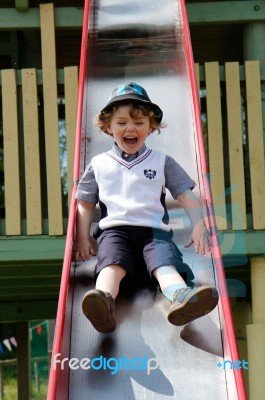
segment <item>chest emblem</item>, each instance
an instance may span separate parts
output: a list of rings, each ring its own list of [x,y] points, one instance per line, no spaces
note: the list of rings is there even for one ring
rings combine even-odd
[[[151,180],[152,179],[154,179],[156,175],[156,171],[154,170],[149,169],[145,169],[144,172],[145,177]]]

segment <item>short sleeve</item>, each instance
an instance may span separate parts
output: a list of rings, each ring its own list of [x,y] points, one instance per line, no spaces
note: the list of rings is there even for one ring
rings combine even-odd
[[[75,194],[76,199],[81,201],[97,203],[98,201],[98,186],[95,177],[92,165],[93,164],[89,163],[86,168],[85,171],[78,184],[76,195]]]
[[[173,198],[175,199],[181,194],[187,190],[192,190],[196,185],[195,181],[191,179],[191,178],[183,168],[171,157],[167,155],[165,162],[165,173],[166,187],[170,192]]]

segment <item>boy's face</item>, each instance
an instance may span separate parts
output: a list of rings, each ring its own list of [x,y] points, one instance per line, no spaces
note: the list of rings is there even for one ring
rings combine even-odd
[[[130,113],[131,105],[121,105],[114,113],[107,129],[109,134],[113,135],[116,142],[121,149],[128,154],[135,154],[143,145],[147,137],[152,131],[150,124],[150,120],[148,116],[144,116],[140,109],[137,118],[130,117]]]

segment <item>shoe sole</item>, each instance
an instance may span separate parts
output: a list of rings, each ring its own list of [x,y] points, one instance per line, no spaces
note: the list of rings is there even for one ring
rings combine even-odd
[[[109,305],[107,300],[101,295],[97,292],[91,292],[84,296],[82,303],[82,308],[83,312],[86,317],[92,324],[97,331],[101,333],[110,333],[114,331],[116,327],[116,323],[114,319],[109,310]]]
[[[216,307],[218,303],[218,292],[215,288],[209,287],[211,288],[203,288],[195,294],[185,301],[177,308],[171,311],[168,315],[168,321],[172,324],[178,326],[186,325],[186,324],[206,315],[212,311]]]

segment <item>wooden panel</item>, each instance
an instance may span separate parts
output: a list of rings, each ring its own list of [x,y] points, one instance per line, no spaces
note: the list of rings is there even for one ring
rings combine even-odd
[[[260,76],[259,61],[247,61],[245,65],[246,75],[247,113],[248,129],[249,159],[250,166],[251,188],[252,204],[253,226],[254,229],[264,229],[265,227],[264,198],[265,200],[265,182],[264,159],[264,150],[263,133],[262,118],[261,95]]]
[[[74,154],[75,140],[76,118],[77,105],[78,85],[78,67],[68,67],[64,69],[65,75],[65,114],[66,124],[67,146],[67,160],[68,182],[68,209],[70,209],[71,194],[73,185],[73,176]]]
[[[28,301],[13,299],[5,302],[0,303],[0,322],[13,322],[42,319],[52,319],[56,318],[56,313],[58,301],[58,295],[54,296],[49,295],[40,299]]]
[[[55,286],[58,288],[61,280],[61,276],[54,277],[52,276],[44,276],[40,277],[35,275],[34,277],[7,277],[0,279],[0,298],[8,293],[8,288],[10,292],[11,287],[14,292],[24,294],[28,294],[36,292],[37,293],[42,291],[46,291]],[[24,293],[22,292],[24,288]]]
[[[50,264],[52,259],[61,262],[63,259],[65,243],[65,237],[54,237],[44,236],[28,237],[24,236],[18,239],[16,238],[1,238],[0,243],[0,262],[12,262],[17,263],[18,261],[21,265],[22,262],[29,263],[33,260],[37,261],[44,260],[48,260]]]
[[[3,0],[0,0],[0,12],[1,16],[0,21],[0,30],[7,30],[5,31],[14,30],[38,30],[40,26],[39,10],[38,8],[40,3],[43,2],[44,4],[44,0],[38,0],[35,6],[32,5],[32,0],[30,0],[30,7],[28,11],[24,13],[17,12],[15,8],[11,5],[7,6],[7,8],[1,8]],[[82,5],[78,5],[74,0],[72,6],[66,8],[65,3],[61,8],[59,5],[57,0],[53,2],[57,5],[55,10],[56,18],[56,27],[63,29],[82,29],[83,16],[84,4],[84,0],[81,1]]]
[[[208,140],[209,162],[210,176],[211,188],[213,196],[214,205],[217,224],[218,229],[223,230],[227,228],[226,214],[225,197],[224,167],[223,152],[222,123],[221,104],[220,95],[219,66],[217,62],[205,63],[206,100],[207,108],[207,118]]]
[[[37,277],[40,279],[45,278],[61,277],[62,267],[61,263],[58,261],[57,263],[50,260],[42,263],[37,261],[26,262],[16,263],[9,263],[8,266],[6,262],[0,263],[0,282],[5,278],[15,278],[20,277],[26,280],[33,277]]]
[[[63,235],[62,201],[60,169],[59,139],[58,126],[57,84],[56,73],[55,39],[54,16],[53,4],[42,4],[40,7],[41,31],[42,62],[43,72],[44,115],[45,127],[46,164],[47,176],[48,207],[49,229],[49,235]]]
[[[225,67],[226,73],[227,112],[228,127],[229,149],[230,182],[231,190],[231,202],[232,224],[232,228],[236,230],[239,229],[247,229],[246,212],[245,179],[244,172],[243,147],[243,134],[242,119],[241,98],[240,87],[239,64],[235,62],[233,63],[226,63]]]
[[[39,142],[38,108],[36,73],[35,69],[22,70],[23,115],[24,131],[25,172],[26,194],[27,235],[42,234],[41,196],[41,188],[40,165]]]
[[[189,23],[192,24],[209,25],[218,26],[225,22],[227,24],[233,24],[253,22],[259,20],[263,20],[265,17],[265,12],[262,1],[256,1],[257,9],[251,0],[246,0],[241,2],[235,1],[231,2],[223,0],[219,1],[204,0],[198,1],[189,0],[187,6],[187,10],[189,18]]]
[[[6,232],[6,235],[21,235],[21,221],[20,198],[19,158],[18,124],[17,95],[15,70],[2,70],[2,85],[3,119],[4,160],[4,169],[5,191]]]

